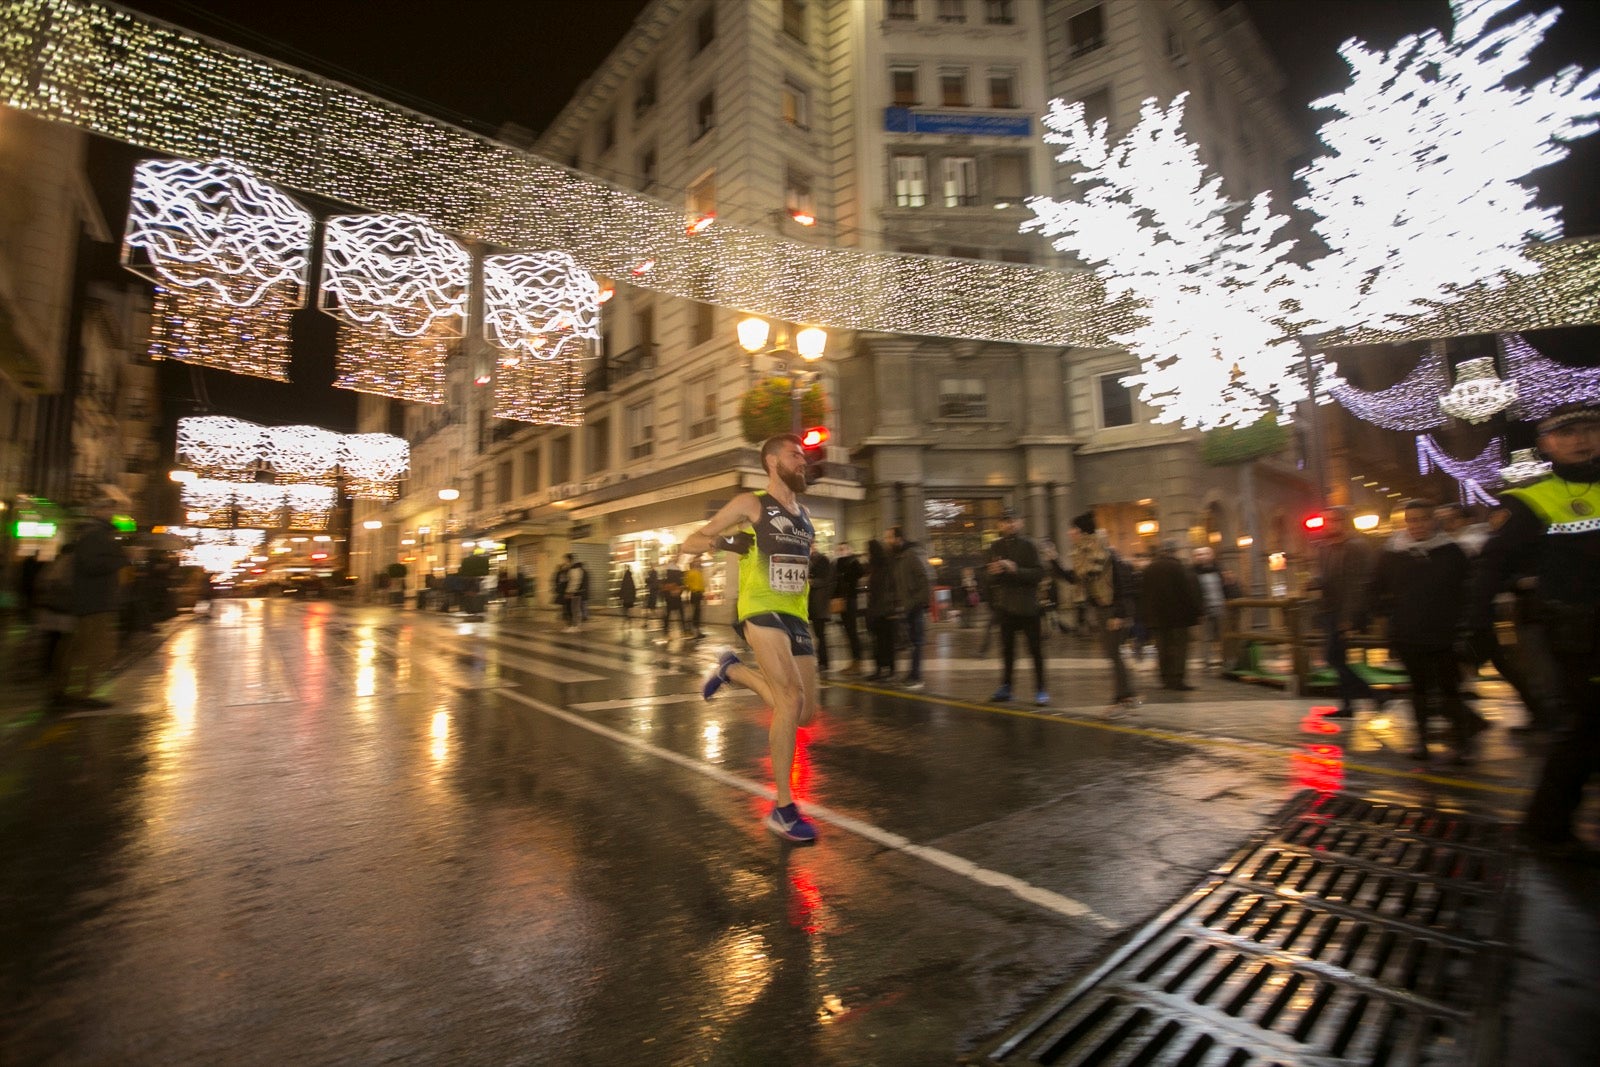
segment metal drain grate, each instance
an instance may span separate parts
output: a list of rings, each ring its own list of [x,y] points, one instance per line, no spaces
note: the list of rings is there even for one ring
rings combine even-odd
[[[1498,1041],[1497,1003],[1504,978],[1510,932],[1513,870],[1508,829],[1484,818],[1308,791],[1291,800],[1273,822],[1179,901],[980,1055],[984,1063],[1201,1067],[1308,1064],[1419,1065],[1493,1063]]]

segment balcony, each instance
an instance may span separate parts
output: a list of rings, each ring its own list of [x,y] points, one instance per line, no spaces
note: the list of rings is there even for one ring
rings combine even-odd
[[[593,369],[586,374],[584,382],[585,395],[594,395],[615,389],[625,380],[642,371],[653,371],[657,365],[656,345],[644,344],[630,349],[611,357],[602,357]]]

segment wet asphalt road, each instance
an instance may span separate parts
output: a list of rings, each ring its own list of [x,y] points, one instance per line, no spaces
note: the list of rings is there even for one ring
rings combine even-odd
[[[1209,679],[1189,698],[1112,721],[1098,704],[1108,682],[1083,652],[1056,647],[1055,703],[1043,713],[985,706],[993,670],[969,660],[971,634],[940,633],[925,695],[843,683],[826,690],[826,714],[802,736],[794,790],[823,833],[817,848],[795,849],[765,832],[766,712],[737,690],[704,704],[696,692],[717,641],[666,645],[606,621],[570,635],[543,616],[480,623],[392,609],[239,600],[220,603],[215,619],[187,622],[116,681],[117,711],[75,715],[10,733],[0,754],[0,835],[7,906],[0,920],[0,1063],[98,1064],[413,1063],[912,1064],[956,1062],[1180,893],[1307,784],[1443,799],[1502,814],[1517,804],[1525,762],[1489,760],[1470,775],[1422,775],[1392,756],[1404,739],[1376,727],[1345,739],[1272,693]]]

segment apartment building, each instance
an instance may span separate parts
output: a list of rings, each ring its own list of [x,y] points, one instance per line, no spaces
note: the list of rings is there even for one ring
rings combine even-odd
[[[1064,265],[1040,237],[1018,233],[1027,197],[1063,188],[1038,118],[1053,95],[1084,97],[1126,129],[1143,97],[1194,89],[1208,151],[1241,190],[1287,181],[1287,160],[1300,148],[1273,99],[1278,75],[1239,11],[1204,0],[1108,0],[1095,4],[1025,0],[656,0],[531,148],[544,157],[682,208],[686,230],[727,225],[768,230],[798,242],[965,259]],[[488,542],[499,566],[530,571],[544,583],[567,551],[614,580],[623,566],[664,568],[683,538],[733,494],[764,482],[754,447],[740,432],[739,401],[754,384],[788,371],[795,323],[770,323],[773,341],[752,355],[736,342],[739,311],[653,292],[643,278],[609,278],[600,342],[586,377],[583,426],[535,427],[491,418],[488,353],[469,340],[446,411],[407,410],[400,421],[417,449],[406,497],[390,507],[372,558],[406,558],[435,571],[460,544],[427,547],[447,522],[461,541]],[[1117,379],[1129,369],[1127,354],[835,330],[815,371],[827,392],[835,471],[808,498],[825,543],[863,540],[904,524],[951,576],[978,559],[1002,507],[1023,507],[1035,534],[1062,538],[1073,513],[1096,505],[1127,547],[1151,527],[1213,540],[1235,533],[1227,472],[1202,469],[1194,434],[1157,426]],[[725,614],[733,576],[718,562],[710,575],[712,618]],[[395,424],[384,401],[363,399],[363,429]],[[1297,471],[1283,467],[1285,494],[1298,490]],[[461,494],[448,506],[436,499],[441,487]]]

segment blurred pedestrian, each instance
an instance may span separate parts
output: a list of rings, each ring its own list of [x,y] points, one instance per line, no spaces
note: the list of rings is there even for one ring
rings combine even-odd
[[[645,577],[645,589],[644,612],[646,619],[652,619],[658,606],[660,595],[660,576],[656,567],[649,567]]]
[[[1142,615],[1153,634],[1157,649],[1158,669],[1163,688],[1174,691],[1191,691],[1195,688],[1186,679],[1191,628],[1200,621],[1204,608],[1202,591],[1196,575],[1178,556],[1178,543],[1171,539],[1160,542],[1155,557],[1146,568],[1142,578],[1140,592]]]
[[[901,526],[892,526],[885,533],[885,545],[893,557],[897,609],[902,621],[910,658],[907,673],[899,680],[907,689],[918,690],[923,688],[922,664],[931,591],[929,568],[917,543],[907,540]]]
[[[1323,653],[1327,664],[1335,673],[1340,704],[1332,714],[1336,717],[1352,717],[1355,699],[1368,699],[1381,709],[1388,699],[1353,669],[1349,662],[1349,642],[1352,635],[1367,628],[1367,595],[1378,555],[1369,541],[1352,530],[1349,509],[1341,506],[1330,508],[1323,514],[1324,523],[1322,536],[1316,546],[1316,573],[1311,586],[1318,594],[1316,619],[1323,632]]]
[[[863,673],[865,661],[858,621],[860,606],[861,583],[865,574],[865,566],[847,543],[840,543],[836,548],[836,558],[834,562],[834,596],[837,603],[836,617],[843,631],[850,651],[851,661],[844,669],[858,673]]]
[[[49,696],[52,707],[74,706],[101,709],[113,706],[110,701],[94,696],[102,675],[118,647],[117,625],[122,572],[132,564],[110,521],[116,510],[116,502],[103,496],[92,503],[75,539],[71,570],[71,612],[74,618],[72,631],[57,659],[60,668],[51,680]]]
[[[680,634],[687,637],[689,632],[684,607],[684,569],[675,561],[669,564],[661,582],[661,591],[663,600],[662,623],[663,637],[667,639],[671,638],[671,622],[676,616]]]
[[[1099,530],[1093,512],[1085,512],[1073,518],[1069,530],[1072,547],[1068,565],[1062,576],[1076,584],[1084,604],[1086,626],[1097,639],[1112,669],[1113,689],[1112,705],[1135,706],[1139,699],[1133,689],[1130,673],[1122,655],[1122,647],[1133,612],[1133,587],[1130,568],[1109,545],[1105,531]]]
[[[831,613],[831,603],[835,586],[832,563],[814,542],[809,556],[808,567],[808,618],[813,637],[818,672],[827,673],[831,670],[827,636],[827,626]]]
[[[1016,638],[1019,633],[1025,637],[1033,661],[1036,687],[1034,703],[1040,706],[1048,705],[1049,701],[1042,647],[1040,584],[1046,572],[1038,548],[1033,541],[1022,534],[1022,520],[1017,511],[1008,507],[1003,510],[999,528],[1001,534],[989,547],[986,569],[990,585],[990,605],[998,623],[1002,662],[1002,681],[990,698],[1000,703],[1012,699]]]
[[[637,598],[637,591],[632,568],[624,565],[619,586],[618,595],[624,629],[631,627],[631,613]]]
[[[589,580],[586,566],[573,554],[568,552],[563,577],[563,586],[568,618],[568,632],[580,631],[587,620],[587,601],[589,593]]]
[[[866,620],[874,651],[874,670],[866,679],[870,681],[886,681],[894,676],[895,644],[895,629],[897,624],[896,583],[892,558],[883,542],[874,539],[868,543]]]
[[[977,613],[981,602],[980,589],[975,569],[970,567],[962,568],[960,582],[960,624],[962,628],[970,628]]]
[[[1226,601],[1237,596],[1237,590],[1230,594],[1223,575],[1216,563],[1214,550],[1208,546],[1199,546],[1193,552],[1193,570],[1201,590],[1203,611],[1201,623],[1201,662],[1206,667],[1222,667],[1222,636],[1225,625]]]
[[[691,559],[683,578],[683,589],[688,598],[689,612],[689,631],[696,640],[705,636],[702,626],[702,613],[706,590],[706,583],[701,560],[697,557]]]
[[[1392,535],[1375,567],[1365,614],[1387,616],[1390,647],[1409,675],[1417,738],[1412,758],[1428,760],[1428,718],[1435,707],[1450,727],[1453,762],[1465,763],[1473,757],[1473,738],[1486,725],[1480,717],[1467,711],[1460,696],[1460,673],[1454,650],[1465,616],[1468,561],[1464,551],[1438,526],[1433,503],[1417,498],[1404,503],[1404,528]]]

